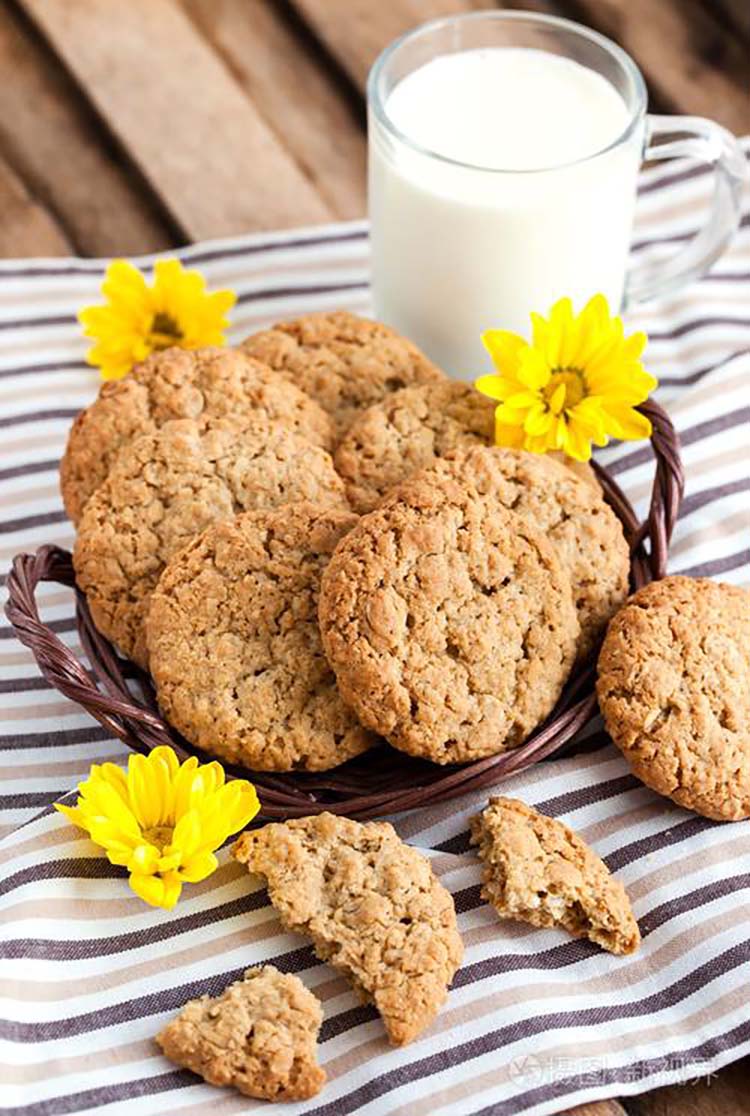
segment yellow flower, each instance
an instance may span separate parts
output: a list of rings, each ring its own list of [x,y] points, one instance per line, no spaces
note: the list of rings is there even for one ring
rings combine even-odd
[[[204,277],[197,270],[185,270],[178,259],[159,260],[154,267],[154,282],[149,287],[143,274],[127,260],[115,260],[110,263],[101,289],[106,301],[104,305],[91,306],[80,311],[78,317],[86,335],[97,342],[87,353],[87,363],[100,367],[102,379],[117,380],[128,374],[132,367],[153,352],[174,346],[190,349],[225,344],[224,331],[228,325],[226,315],[236,301],[236,295],[228,289],[208,294]]]
[[[506,330],[488,330],[481,336],[498,372],[482,376],[475,382],[478,391],[499,402],[495,412],[495,440],[498,445],[518,447],[538,454],[561,449],[567,456],[583,462],[591,457],[591,444],[606,445],[610,436],[624,441],[650,437],[652,423],[635,409],[657,385],[655,378],[646,372],[640,359],[648,338],[641,331],[625,338],[621,318],[610,316],[605,296],[595,295],[576,317],[569,298],[560,299],[552,308],[548,320],[532,313],[532,343]]]
[[[115,764],[92,765],[88,779],[79,785],[80,796],[74,808],[57,803],[55,808],[88,833],[94,842],[104,849],[110,862],[128,868],[130,888],[149,905],[172,909],[180,896],[183,882],[194,883],[206,878],[219,866],[214,852],[232,834],[243,828],[260,810],[255,788],[246,780],[225,781],[225,772],[217,761],[202,766],[194,756],[180,764],[171,746],[158,746],[147,756],[135,754],[129,757],[127,773]]]

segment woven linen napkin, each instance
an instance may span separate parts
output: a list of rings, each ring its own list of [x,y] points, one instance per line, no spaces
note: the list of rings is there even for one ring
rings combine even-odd
[[[587,731],[594,749],[576,757],[545,763],[503,784],[503,789],[570,823],[600,852],[628,889],[645,939],[637,955],[622,960],[558,933],[500,921],[479,896],[479,870],[468,845],[467,818],[488,797],[486,792],[396,818],[402,836],[425,851],[455,898],[467,954],[444,1009],[429,1032],[405,1049],[389,1049],[375,1011],[359,1004],[342,979],[316,960],[304,940],[283,932],[258,883],[221,853],[221,867],[211,879],[189,888],[173,913],[146,908],[90,842],[48,806],[85,775],[91,762],[126,761],[127,749],[48,686],[6,624],[0,632],[0,1107],[19,1116],[105,1111],[112,1116],[262,1112],[264,1105],[209,1087],[163,1060],[151,1037],[189,996],[218,992],[250,965],[265,961],[298,973],[325,1003],[321,1056],[330,1080],[319,1098],[284,1110],[321,1116],[469,1116],[553,1112],[595,1097],[628,1094],[709,1073],[750,1050],[745,990],[750,970],[750,823],[716,824],[687,813],[638,784],[595,722]],[[750,583],[750,235],[747,216],[730,250],[703,281],[631,318],[650,333],[649,364],[661,381],[659,393],[681,434],[689,486],[671,549],[671,571]],[[73,315],[80,305],[96,300],[104,266],[100,261],[54,260],[0,263],[0,569],[6,570],[13,555],[51,541],[70,548],[73,538],[58,496],[56,469],[71,418],[97,391]],[[272,320],[327,307],[369,310],[367,226],[357,223],[194,246],[177,254],[203,269],[211,286],[231,286],[239,292],[233,340]],[[699,225],[709,196],[709,177],[688,167],[643,174],[634,257],[642,260],[672,250]],[[643,514],[653,478],[649,446],[614,446],[600,455]],[[43,586],[44,615],[67,644],[77,646],[70,594],[58,586]]]

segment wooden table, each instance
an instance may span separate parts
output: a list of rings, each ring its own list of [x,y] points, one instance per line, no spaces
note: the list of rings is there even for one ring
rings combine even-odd
[[[363,216],[366,207],[364,89],[368,68],[383,45],[408,28],[433,16],[498,6],[487,0],[4,0],[0,14],[0,256],[64,255],[130,255],[168,248],[199,239]],[[638,61],[649,83],[652,109],[710,116],[740,135],[750,133],[750,0],[509,0],[504,6],[553,12],[581,20],[616,38]],[[727,1068],[709,1083],[670,1087],[622,1102],[604,1101],[575,1110],[580,1116],[736,1116],[750,1112],[750,1060]]]

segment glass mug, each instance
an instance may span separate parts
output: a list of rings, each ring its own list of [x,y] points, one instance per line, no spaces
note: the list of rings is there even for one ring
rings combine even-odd
[[[560,296],[569,295],[578,310],[591,295],[603,291],[614,311],[671,291],[703,274],[728,244],[739,222],[745,160],[737,141],[720,125],[702,118],[646,115],[646,85],[636,64],[623,50],[600,34],[562,18],[500,10],[431,21],[396,40],[377,58],[368,80],[369,189],[372,263],[372,290],[375,315],[417,343],[427,355],[454,377],[472,379],[489,365],[479,337],[486,328],[504,328],[527,335],[531,310],[545,313]],[[628,125],[614,142],[585,158],[536,170],[504,170],[465,163],[427,149],[398,129],[388,115],[387,98],[399,81],[434,58],[459,51],[495,47],[533,47],[571,59],[598,73],[615,87],[627,107]],[[687,157],[698,159],[715,167],[715,187],[712,210],[705,226],[669,259],[626,270],[641,161]]]

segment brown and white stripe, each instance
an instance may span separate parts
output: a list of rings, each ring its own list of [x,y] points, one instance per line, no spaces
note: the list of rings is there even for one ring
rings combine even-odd
[[[431,1031],[405,1050],[390,1050],[373,1009],[359,1005],[343,981],[317,961],[305,942],[282,931],[261,889],[224,855],[213,878],[188,889],[176,912],[151,911],[128,892],[118,871],[48,806],[84,776],[91,762],[126,760],[126,748],[48,687],[3,620],[0,636],[0,1109],[24,1116],[87,1112],[106,1106],[112,1116],[262,1112],[262,1105],[210,1089],[165,1062],[150,1039],[167,1015],[190,996],[219,990],[247,966],[264,960],[300,974],[325,1003],[322,1055],[330,1083],[313,1105],[289,1105],[289,1112],[331,1116],[470,1116],[551,1112],[604,1095],[633,1093],[715,1068],[750,1051],[744,984],[750,967],[750,824],[722,826],[687,814],[638,785],[596,724],[587,729],[590,752],[534,768],[503,787],[573,824],[594,844],[628,888],[644,935],[642,951],[617,961],[586,944],[499,921],[479,897],[479,873],[468,843],[467,818],[487,795],[473,796],[396,819],[403,837],[426,851],[455,898],[467,952],[448,1002]],[[672,570],[750,583],[750,216],[729,251],[702,282],[632,316],[632,324],[650,332],[649,363],[662,382],[659,391],[681,434],[689,487],[671,551]],[[62,515],[56,470],[71,419],[97,390],[75,322],[76,308],[97,298],[104,262],[82,260],[0,262],[0,573],[15,553],[51,541],[70,547],[73,532]],[[178,254],[203,269],[210,284],[238,290],[234,337],[281,317],[331,306],[368,312],[367,226],[354,223],[194,246]],[[682,166],[643,174],[633,258],[658,259],[694,231],[707,207],[709,176]],[[641,510],[649,498],[653,466],[648,446],[622,444],[601,454]],[[50,623],[67,644],[78,646],[69,594],[55,585],[40,592]]]

